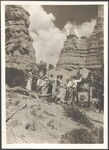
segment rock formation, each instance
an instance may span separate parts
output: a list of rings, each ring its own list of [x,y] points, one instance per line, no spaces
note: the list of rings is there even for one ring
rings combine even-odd
[[[35,68],[36,70],[35,64],[36,60],[35,59],[35,51],[32,44],[33,40],[29,34],[28,26],[29,28],[29,16],[30,16],[28,12],[21,7],[23,6],[15,5],[6,5],[5,10],[5,43],[6,49],[5,47],[6,59],[6,83],[11,86],[21,85],[25,85],[25,80],[27,72],[31,70],[33,67],[33,63]]]
[[[104,41],[103,28],[104,24],[103,26],[104,19],[103,12],[103,5],[99,5],[98,7],[98,11],[97,20],[94,30],[90,38],[90,44],[88,46],[88,52],[86,62],[86,67],[89,69],[98,69],[102,67],[103,63],[103,57],[104,45]]]
[[[82,38],[77,37],[76,33],[75,32],[74,26],[72,24],[72,29],[71,27],[70,32],[68,36],[67,35],[67,39],[64,43],[64,46],[61,52],[60,57],[57,63],[57,66],[68,70],[76,69],[77,67],[82,68],[85,66],[86,57],[87,53],[87,38],[85,37],[80,37]]]
[[[11,87],[6,86],[6,143],[9,144],[60,144],[65,143],[63,144],[68,144],[68,140],[69,144],[82,142],[82,141],[79,140],[84,140],[83,142],[88,143],[88,145],[92,138],[95,144],[96,143],[102,143],[103,136],[97,132],[88,140],[87,139],[86,134],[85,134],[81,132],[83,134],[74,134],[75,138],[72,138],[77,142],[70,141],[73,136],[73,132],[71,132],[72,136],[71,139],[68,135],[64,137],[69,131],[76,130],[80,129],[80,127],[84,129],[85,128],[90,133],[93,128],[95,133],[95,129],[98,129],[98,132],[101,127],[103,128],[103,114],[97,113],[94,111],[86,109],[84,112],[84,107],[79,110],[78,107],[67,105],[66,106],[62,105],[57,105],[56,103],[52,103],[50,98],[48,102],[46,98],[44,98],[40,99],[37,94],[36,92],[30,92],[23,88],[19,87],[9,88]],[[62,143],[60,142],[63,141]]]
[[[98,9],[97,22],[95,26],[94,30],[90,38],[82,37],[81,38],[77,37],[76,33],[75,32],[75,28],[72,24],[72,27],[68,36],[67,35],[67,39],[64,43],[64,46],[61,52],[59,59],[57,63],[57,67],[63,68],[68,70],[79,69],[77,68],[81,69],[84,67],[89,68],[87,69],[92,69],[101,68],[101,67],[103,63],[103,52],[104,48],[103,41],[103,6],[99,4]]]

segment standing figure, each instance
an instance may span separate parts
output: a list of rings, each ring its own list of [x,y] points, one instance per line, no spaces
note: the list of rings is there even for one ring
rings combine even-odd
[[[77,83],[80,82],[81,82],[82,78],[82,77],[78,80],[77,80],[72,76],[71,75],[70,80],[67,86],[69,88],[70,92],[71,102],[72,100],[71,104],[73,105],[73,103],[75,100],[76,99],[77,101]]]
[[[32,72],[29,72],[28,75],[28,79],[26,89],[30,90],[31,91],[32,80],[33,76],[32,77]]]
[[[36,91],[36,84],[38,79],[34,70],[32,72],[33,79],[32,77],[32,82],[31,89],[34,91]]]
[[[60,75],[60,81],[61,79],[60,85],[61,96],[60,101],[61,103],[65,103],[66,90],[66,85],[64,81],[62,79],[63,79],[63,75]]]
[[[52,98],[55,99],[53,100],[57,102],[58,99],[57,96],[59,93],[59,88],[60,82],[59,75],[57,75],[57,76],[54,80],[54,81],[52,85],[53,85],[52,90]]]
[[[70,94],[69,89],[67,86],[68,82],[69,84],[69,79],[66,79],[66,90],[65,101],[67,102],[69,99]]]
[[[45,77],[44,71],[42,71],[38,74],[37,78],[36,87],[36,91],[39,93],[41,93],[41,91],[44,75]]]
[[[48,86],[48,89],[47,94],[52,94],[53,84],[54,81],[53,74],[50,74]]]
[[[46,95],[48,90],[48,84],[49,82],[48,77],[44,77],[43,81],[41,85],[42,89],[41,87],[41,93],[42,95]]]
[[[42,87],[45,82],[44,79],[45,79],[44,76],[40,76],[37,82],[37,90],[38,88],[37,92],[41,94],[42,94]]]
[[[61,102],[62,103],[66,102],[65,101],[65,95],[66,93],[65,84],[62,79],[63,79],[63,75],[60,75],[58,80],[56,81],[58,81],[57,92],[57,100]]]

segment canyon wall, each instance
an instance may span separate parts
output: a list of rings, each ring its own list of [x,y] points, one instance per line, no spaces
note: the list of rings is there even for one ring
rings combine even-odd
[[[98,11],[97,20],[94,30],[90,38],[90,42],[88,46],[88,52],[86,60],[86,67],[89,69],[98,69],[102,67],[104,60],[103,61],[104,42],[104,32],[103,34],[104,28],[103,30],[104,26],[104,14],[103,16],[104,12],[103,5],[99,5],[98,7]]]
[[[29,16],[30,16],[28,12],[21,7],[23,6],[15,5],[6,5],[5,8],[5,41],[6,67],[6,83],[11,86],[21,85],[23,86],[26,84],[25,81],[27,73],[33,69],[33,68],[36,69],[36,62],[35,55],[35,51],[33,47],[33,40],[29,34],[29,32],[28,28],[30,23],[29,20]]]
[[[82,37],[78,38],[75,32],[75,26],[72,25],[72,27],[68,36],[67,37],[66,41],[64,42],[64,46],[62,50],[61,51],[59,59],[57,63],[57,67],[63,68],[68,70],[79,69],[77,68],[81,69],[84,67],[86,67],[88,69],[97,69],[102,67],[103,63],[103,51],[104,49],[103,26],[103,6],[101,5],[98,6],[98,10],[97,21],[94,30],[90,38]]]
[[[59,59],[57,63],[57,67],[60,67],[68,70],[72,70],[77,68],[77,67],[81,69],[82,68],[85,66],[86,57],[87,53],[87,39],[86,37],[82,37],[80,38],[76,36],[75,30],[73,24],[72,27],[70,30],[70,32],[68,36],[67,35],[67,39],[64,43],[64,46],[62,50],[61,49],[61,53]]]

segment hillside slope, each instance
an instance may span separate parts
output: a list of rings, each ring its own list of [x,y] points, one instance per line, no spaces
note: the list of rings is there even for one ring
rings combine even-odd
[[[78,109],[75,105],[75,107],[71,107],[70,105],[61,104],[57,104],[49,100],[49,101],[45,98],[38,98],[37,94],[34,92],[30,92],[25,89],[20,87],[10,88],[7,85],[6,92],[6,122],[7,142],[8,144],[19,143],[58,143],[82,143],[80,142],[85,143],[102,143],[100,134],[101,135],[103,123],[103,115],[98,113],[91,110],[85,110],[85,112],[83,108]],[[79,129],[82,131],[86,130],[82,133],[81,132],[81,137],[85,137],[85,141],[81,139],[81,140],[76,141],[75,139],[78,135],[74,136],[74,139],[70,137],[71,135],[69,134],[73,134],[73,130],[79,131]],[[93,132],[93,130],[97,130],[96,135],[91,136],[91,132]],[[90,137],[88,142],[87,140],[87,136]],[[88,135],[84,135],[84,133],[85,133],[86,131]],[[93,116],[93,119],[98,121],[93,121],[92,118]]]

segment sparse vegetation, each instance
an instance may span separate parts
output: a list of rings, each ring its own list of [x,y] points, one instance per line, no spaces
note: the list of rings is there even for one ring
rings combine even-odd
[[[14,105],[16,106],[21,102],[18,100],[16,101],[15,101]]]
[[[98,103],[99,111],[100,113],[103,109],[104,105],[104,80],[103,75],[104,77],[104,71],[103,73],[104,68],[102,67],[100,70],[96,71],[93,72],[93,79],[92,83],[93,89],[92,94],[93,92],[93,98],[97,98],[98,99]]]
[[[36,112],[33,108],[31,111],[31,113],[35,118],[36,116]]]
[[[49,63],[48,69],[50,70],[54,69],[54,65],[50,64]]]
[[[45,68],[47,71],[47,63],[45,61],[41,60],[39,64],[38,62],[36,65],[39,70],[39,72],[43,71]]]
[[[28,129],[30,128],[31,124],[27,122],[26,127],[25,125],[25,129],[29,130]]]
[[[74,119],[74,121],[79,123],[89,128],[93,128],[93,124],[91,122],[85,114],[82,113],[84,112],[82,112],[74,106],[72,107],[65,107],[65,111],[67,116],[72,118],[73,121]]]
[[[95,128],[92,130],[91,131],[87,129],[81,128],[80,129],[76,129],[72,130],[67,133],[63,135],[62,135],[61,139],[61,143],[79,143],[86,144],[91,143],[89,144],[94,143],[103,143],[103,128]]]
[[[55,129],[54,123],[53,120],[51,120],[46,124],[53,129]]]

